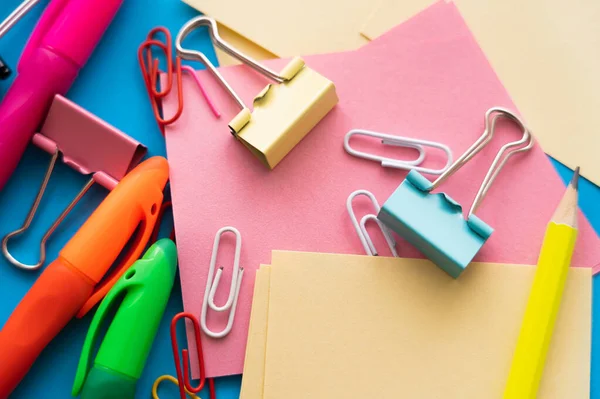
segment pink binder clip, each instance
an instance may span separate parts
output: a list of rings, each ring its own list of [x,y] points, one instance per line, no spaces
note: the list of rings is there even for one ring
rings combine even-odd
[[[2,242],[2,252],[9,262],[22,269],[35,270],[42,266],[45,260],[45,243],[64,219],[95,182],[111,191],[127,173],[140,162],[148,148],[62,96],[56,95],[40,133],[36,133],[33,138],[33,144],[52,155],[49,165],[35,200],[22,227],[6,235]],[[83,175],[91,175],[90,179],[79,193],[54,222],[44,235],[40,243],[40,259],[35,265],[24,264],[13,257],[8,250],[8,243],[10,239],[23,233],[29,228],[43,196],[57,160],[60,154],[64,163]]]

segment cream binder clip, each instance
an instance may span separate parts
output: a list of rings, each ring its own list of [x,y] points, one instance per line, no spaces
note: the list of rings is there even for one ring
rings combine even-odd
[[[269,168],[273,169],[314,127],[339,101],[333,83],[307,66],[301,58],[296,57],[278,74],[230,46],[219,36],[216,22],[212,18],[201,16],[191,20],[183,26],[176,38],[177,53],[183,59],[200,61],[210,70],[241,108],[240,113],[230,121],[229,126],[232,134]],[[254,98],[252,112],[203,53],[183,48],[182,43],[188,34],[200,26],[208,26],[212,40],[216,46],[279,84],[269,84]]]

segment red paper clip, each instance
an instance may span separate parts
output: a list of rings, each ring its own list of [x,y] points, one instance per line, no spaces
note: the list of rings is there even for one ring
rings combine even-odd
[[[193,393],[197,393],[202,390],[206,382],[205,371],[202,347],[200,339],[200,327],[198,319],[190,313],[186,312],[180,312],[172,320],[170,329],[173,353],[176,368],[180,394],[181,399],[186,399],[186,394],[185,389]],[[189,354],[187,349],[182,350],[183,366],[182,372],[181,360],[179,354],[179,347],[177,342],[176,329],[177,321],[181,319],[188,319],[192,324],[194,329],[194,333],[200,372],[200,377],[198,386],[192,388],[190,378],[190,371]]]
[[[155,117],[164,136],[166,126],[175,122],[181,115],[183,110],[184,102],[182,87],[182,71],[186,71],[191,74],[214,115],[218,118],[220,114],[204,89],[193,68],[182,65],[180,56],[175,56],[175,63],[173,63],[173,53],[172,38],[169,30],[164,27],[158,27],[151,30],[147,36],[146,40],[142,43],[138,49],[138,60]],[[160,108],[160,101],[172,91],[175,80],[177,84],[178,107],[175,113],[167,119]],[[156,47],[163,52],[167,65],[167,72],[159,70],[159,59],[152,56],[152,47]],[[159,88],[159,79],[160,73],[166,73],[167,79],[163,89]],[[156,38],[161,32],[164,36],[164,42]]]
[[[155,117],[163,134],[165,126],[172,123],[178,119],[183,110],[182,74],[181,73],[181,59],[177,56],[175,70],[173,66],[172,45],[171,35],[168,29],[162,27],[158,27],[151,30],[146,39],[141,45],[138,50],[138,59],[146,87],[148,93]],[[175,114],[171,118],[167,119],[163,118],[159,105],[160,100],[171,92],[173,85],[173,79],[174,71],[176,75],[178,91],[178,108]],[[163,51],[167,64],[167,81],[164,90],[157,89],[157,82],[160,71],[158,58],[152,58],[152,47],[157,47]],[[165,37],[165,43],[154,38],[161,32]]]
[[[210,399],[216,399],[216,393],[214,381],[214,378],[210,378],[209,380],[208,378],[209,384],[209,395]]]

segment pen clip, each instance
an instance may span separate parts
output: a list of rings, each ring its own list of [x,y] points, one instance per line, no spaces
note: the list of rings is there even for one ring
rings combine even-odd
[[[132,285],[137,285],[140,283],[134,280],[135,272],[130,279],[126,278],[117,283],[112,290],[110,290],[106,297],[101,303],[94,316],[85,339],[80,358],[72,391],[72,396],[78,396],[84,386],[90,367],[92,352],[96,346],[95,344],[97,341],[100,333],[101,327],[105,320],[105,317],[109,312],[115,303],[121,303],[125,302],[128,292]]]
[[[24,49],[18,65],[17,70],[20,71],[22,65],[25,64],[39,46],[43,39],[64,9],[71,0],[51,0],[41,16],[30,37]]]
[[[143,207],[144,219],[141,221],[139,229],[134,230],[138,232],[133,243],[122,257],[122,259],[96,288],[88,300],[82,307],[76,317],[81,318],[101,300],[111,289],[128,267],[129,268],[140,257],[153,232],[158,215],[157,211],[152,212],[148,207]]]

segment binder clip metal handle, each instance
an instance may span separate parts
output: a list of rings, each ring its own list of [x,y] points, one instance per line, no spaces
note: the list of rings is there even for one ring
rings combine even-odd
[[[432,191],[438,187],[463,166],[485,147],[493,138],[497,121],[500,117],[505,117],[516,123],[522,131],[523,135],[521,139],[516,141],[510,142],[502,146],[493,161],[477,193],[469,211],[469,217],[475,213],[495,179],[506,163],[513,155],[530,150],[534,144],[534,139],[530,132],[522,120],[514,113],[507,109],[499,107],[493,107],[486,112],[485,119],[485,127],[484,131],[477,141],[472,145],[443,173],[430,185],[427,191]]]
[[[31,264],[25,264],[14,257],[10,252],[8,248],[9,241],[13,238],[22,234],[29,228],[37,212],[39,206],[42,199],[60,153],[57,148],[51,159],[48,167],[33,204],[29,211],[24,223],[20,228],[6,235],[2,241],[2,252],[4,256],[10,263],[19,268],[25,270],[37,270],[45,263],[46,255],[46,243],[49,238],[66,217],[91,187],[94,182],[93,178],[89,180],[82,189],[63,211],[44,234],[40,242],[40,256],[38,262]]]
[[[217,233],[215,237],[204,296],[201,314],[201,327],[205,334],[213,338],[221,338],[229,334],[233,325],[244,269],[239,266],[242,240],[240,232],[234,227],[228,226],[220,229]],[[234,233],[236,240],[232,279],[228,297],[224,305],[220,306],[216,305],[214,298],[220,282],[223,271],[223,267],[219,267],[215,274],[215,270],[221,237],[228,232]],[[221,332],[215,332],[209,329],[207,325],[207,317],[208,307],[217,312],[224,312],[229,311],[229,315],[226,327]]]
[[[380,162],[381,166],[405,170],[415,170],[423,173],[439,175],[448,169],[452,163],[453,158],[451,149],[444,144],[430,141],[391,135],[362,129],[355,129],[348,132],[344,138],[344,148],[349,154],[359,158]],[[416,149],[420,155],[416,159],[412,160],[402,160],[385,157],[356,150],[350,146],[350,139],[355,135],[371,137],[380,139],[383,145],[395,146]],[[430,147],[440,149],[446,154],[447,160],[446,164],[443,168],[437,169],[427,168],[420,166],[425,159],[425,147]]]
[[[199,16],[188,21],[180,30],[176,38],[176,48],[178,56],[186,60],[194,61],[198,61],[204,64],[217,79],[239,106],[242,109],[248,108],[240,97],[212,63],[202,52],[184,48],[181,44],[189,34],[199,27],[203,26],[207,26],[211,39],[215,46],[244,63],[265,76],[279,83],[289,80],[284,77],[234,48],[222,39],[219,34],[216,21],[212,18],[204,16]]]
[[[374,195],[370,192],[366,190],[357,190],[350,194],[346,203],[346,207],[352,223],[364,248],[366,254],[370,256],[378,256],[378,252],[375,247],[371,238],[366,229],[366,223],[369,221],[375,221],[380,229],[393,256],[398,257],[396,246],[397,244],[390,231],[382,222],[378,220],[376,215],[380,212],[380,206]],[[368,214],[362,217],[360,223],[358,221],[354,212],[352,204],[354,198],[361,195],[366,196],[371,202],[376,213],[376,214]]]

